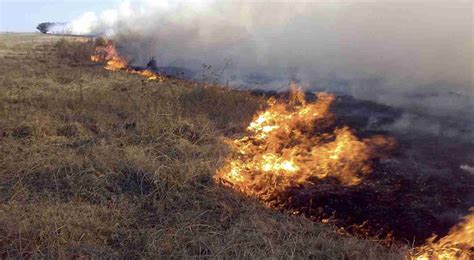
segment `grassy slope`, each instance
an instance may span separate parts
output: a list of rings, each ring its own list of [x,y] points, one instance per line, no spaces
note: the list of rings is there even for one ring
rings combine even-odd
[[[112,73],[87,62],[89,48],[82,44],[64,42],[53,47],[57,38],[26,35],[0,35],[0,257],[62,257],[85,256],[125,257],[190,256],[229,258],[293,257],[386,259],[400,257],[399,253],[385,249],[371,242],[337,234],[331,228],[300,217],[286,215],[266,208],[254,200],[242,196],[213,183],[212,176],[225,159],[226,149],[218,137],[241,132],[256,110],[262,107],[263,100],[245,93],[171,80],[164,83],[144,81],[141,77],[120,72]]]

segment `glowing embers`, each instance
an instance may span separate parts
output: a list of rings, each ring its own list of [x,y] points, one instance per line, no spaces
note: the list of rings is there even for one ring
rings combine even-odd
[[[432,259],[437,259],[441,260],[448,259],[474,259],[474,208],[470,208],[472,213],[464,218],[463,222],[451,229],[449,233],[435,242],[437,237],[435,236],[429,239],[425,245],[415,248],[411,254],[411,258],[420,260],[425,259],[427,260]]]
[[[272,98],[268,101],[268,109],[258,114],[248,127],[245,137],[234,140],[226,140],[233,150],[224,167],[219,170],[214,179],[248,195],[256,196],[271,205],[273,199],[288,188],[306,184],[311,184],[323,179],[347,186],[359,184],[372,170],[371,163],[373,159],[379,157],[376,153],[377,147],[384,146],[392,146],[393,140],[379,136],[362,140],[358,139],[348,127],[336,127],[334,123],[334,116],[329,110],[335,96],[325,93],[318,93],[316,102],[306,103],[303,92],[293,87],[291,100],[287,102],[279,101]]]
[[[148,69],[144,70],[140,70],[132,69],[128,67],[128,63],[126,59],[120,56],[115,45],[113,41],[107,41],[103,44],[99,44],[96,48],[94,53],[91,57],[91,61],[99,63],[100,62],[106,63],[105,64],[104,68],[111,71],[124,70],[130,73],[140,75],[145,77],[149,80],[156,80],[161,81],[165,78],[163,76],[153,71]]]

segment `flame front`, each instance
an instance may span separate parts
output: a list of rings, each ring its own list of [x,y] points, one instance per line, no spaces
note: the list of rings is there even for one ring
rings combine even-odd
[[[313,183],[318,180],[329,179],[343,185],[351,186],[359,184],[366,175],[372,172],[371,161],[376,157],[373,151],[374,145],[381,146],[388,146],[392,144],[391,139],[378,137],[371,139],[359,140],[348,127],[334,128],[334,116],[329,109],[334,100],[335,96],[325,93],[318,93],[316,102],[306,104],[304,97],[304,93],[293,86],[292,99],[287,103],[272,98],[268,100],[268,109],[258,114],[247,128],[246,136],[239,139],[226,141],[234,151],[224,166],[215,175],[216,180],[244,193],[259,198],[268,204],[280,193],[291,187]]]
[[[425,245],[414,249],[411,255],[411,259],[423,260],[440,259],[438,260],[459,259],[464,259],[466,260],[474,258],[474,208],[470,208],[472,213],[464,218],[463,222],[451,229],[449,234],[435,242],[437,236],[434,236],[427,241]]]
[[[104,68],[107,70],[112,71],[124,70],[130,73],[140,75],[145,77],[149,80],[156,80],[163,81],[164,77],[161,75],[149,69],[143,70],[137,70],[129,68],[127,60],[121,56],[119,54],[115,45],[113,41],[106,41],[105,45],[99,45],[97,46],[93,55],[91,55],[91,61],[99,63],[103,62],[105,64]]]
[[[334,122],[335,116],[329,111],[335,97],[327,93],[318,93],[316,102],[306,103],[303,92],[293,86],[290,102],[282,102],[270,97],[268,101],[268,109],[259,113],[249,125],[244,137],[235,140],[225,139],[233,151],[223,167],[217,171],[214,180],[248,195],[258,197],[269,206],[273,206],[279,195],[290,188],[305,185],[315,185],[320,180],[329,180],[338,185],[352,186],[357,185],[372,172],[372,160],[380,156],[377,151],[382,147],[391,147],[394,143],[392,139],[380,136],[360,140],[349,127],[335,127]],[[462,223],[450,230],[449,234],[439,240],[434,236],[426,241],[425,245],[413,249],[407,256],[412,259],[422,260],[473,259],[474,255],[474,208],[471,208],[473,213],[466,217]],[[137,70],[129,68],[127,60],[120,56],[113,42],[108,40],[105,45],[99,45],[91,57],[91,61],[105,63],[105,69],[112,71],[122,70],[143,76],[151,80],[164,80],[162,76],[149,69]]]

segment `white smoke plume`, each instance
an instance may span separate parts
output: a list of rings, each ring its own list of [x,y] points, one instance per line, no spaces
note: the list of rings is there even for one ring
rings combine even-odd
[[[474,122],[473,49],[473,1],[431,1],[360,1],[356,0],[340,1],[218,1],[140,0],[136,1],[123,1],[116,9],[104,11],[100,14],[86,13],[66,26],[73,34],[104,34],[116,40],[121,47],[122,54],[137,64],[145,64],[150,56],[155,56],[160,66],[174,66],[200,70],[203,63],[226,69],[225,80],[235,85],[248,83],[249,75],[257,75],[259,79],[273,79],[265,84],[275,89],[294,79],[308,83],[311,88],[344,92],[357,97],[404,107],[412,107],[436,114],[443,113],[450,115],[462,113],[465,118],[467,113]]]

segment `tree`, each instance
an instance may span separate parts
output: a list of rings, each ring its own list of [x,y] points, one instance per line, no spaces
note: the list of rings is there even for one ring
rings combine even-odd
[[[41,23],[35,28],[40,31],[40,32],[45,34],[48,33],[49,29],[49,27],[50,27],[55,24],[54,23],[48,22],[43,22],[45,23]]]

